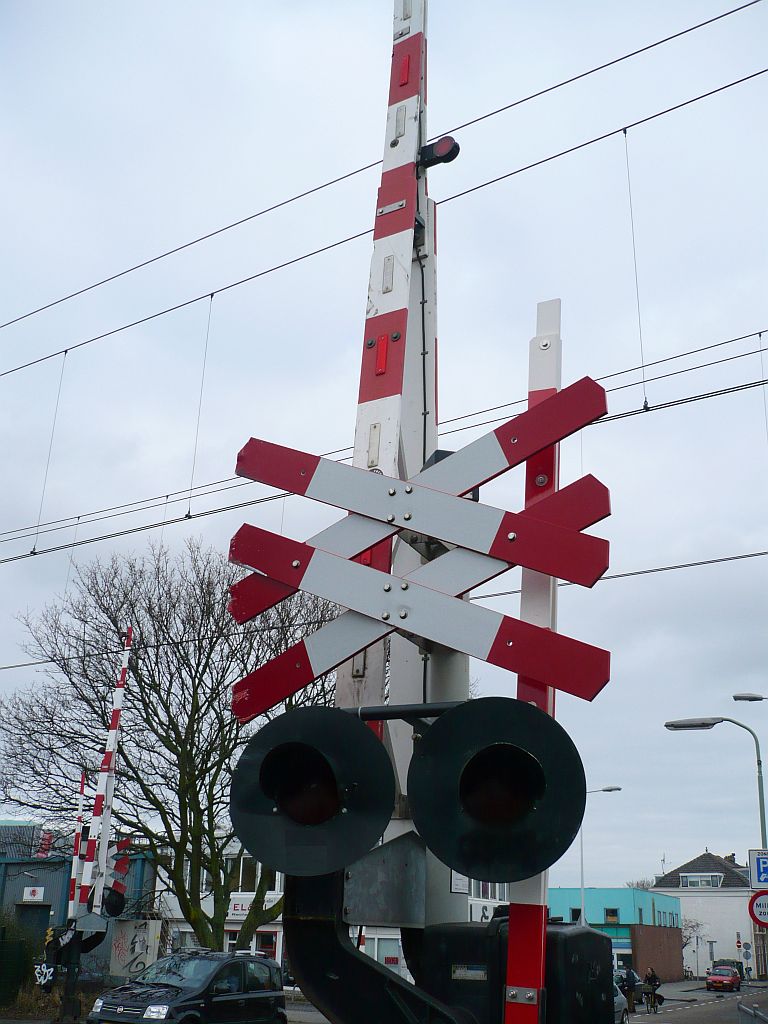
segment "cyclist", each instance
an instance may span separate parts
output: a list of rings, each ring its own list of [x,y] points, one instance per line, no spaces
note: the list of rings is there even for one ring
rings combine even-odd
[[[658,1006],[656,998],[656,992],[661,983],[658,976],[653,968],[649,967],[645,973],[643,987],[647,1013],[654,1012],[658,1012]]]

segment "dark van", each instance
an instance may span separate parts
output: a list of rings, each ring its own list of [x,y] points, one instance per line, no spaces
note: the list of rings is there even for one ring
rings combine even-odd
[[[287,1024],[281,969],[276,962],[263,956],[247,952],[227,953],[202,950],[173,953],[160,959],[122,986],[107,991],[97,998],[87,1018],[88,1024],[132,1024],[138,1022],[167,1020],[189,1024]]]

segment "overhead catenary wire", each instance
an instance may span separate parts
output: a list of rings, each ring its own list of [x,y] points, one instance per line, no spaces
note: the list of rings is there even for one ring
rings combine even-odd
[[[606,574],[596,582],[600,583],[615,580],[702,567],[768,556],[768,550],[759,550],[722,556],[686,562],[650,567],[644,569],[632,570],[618,573]],[[494,592],[486,594],[472,595],[469,600],[475,601],[516,595],[521,593],[520,588],[510,590]],[[578,585],[567,581],[558,581],[557,586],[562,588]]]
[[[645,363],[643,339],[641,307],[638,268],[635,222],[628,143],[628,130],[626,127],[623,131],[625,154],[629,217],[633,262],[635,294],[639,344],[640,360],[642,371],[642,385],[644,401],[647,402],[647,398],[645,374]]]
[[[768,549],[739,553],[686,562],[654,566],[605,575],[597,583],[696,568],[747,560],[768,556]],[[138,654],[142,649],[149,650],[164,647],[175,647],[193,643],[219,639],[228,640],[249,635],[270,632],[283,627],[277,624],[269,627],[258,627],[248,630],[241,630],[225,634],[212,634],[189,637],[179,640],[172,640],[138,645]],[[78,661],[99,657],[113,657],[116,651],[106,651],[88,652],[58,659],[41,659],[24,662],[0,665],[0,672],[25,668],[36,667],[59,662]],[[520,593],[520,588],[470,596],[470,600],[476,601],[516,595]],[[294,624],[299,628],[324,625],[324,620],[310,620]],[[578,585],[565,581],[558,581],[558,587],[568,587]]]
[[[0,372],[1,378],[35,366],[54,358],[66,351],[74,351],[190,306],[205,299],[228,291],[305,261],[372,234],[374,229],[370,228],[352,234],[219,287],[207,290],[201,294],[112,329],[25,362]],[[757,78],[768,73],[767,67],[635,121],[584,141],[438,200],[436,205],[443,205],[559,159],[620,134],[626,129],[637,127],[687,107],[695,103]]]
[[[67,356],[67,351],[64,350],[56,394],[55,402],[43,479],[35,538],[33,545],[33,553],[35,549],[39,532],[46,492],[56,428],[60,401]]]
[[[114,539],[136,534],[167,525],[186,522],[191,520],[249,507],[290,496],[290,492],[282,491],[275,494],[231,505],[206,510],[158,522],[150,523],[88,538],[78,541],[76,545],[71,544],[62,544],[39,550],[20,553],[0,559],[0,565],[21,561],[30,558]],[[768,383],[767,378],[652,405],[644,405],[637,409],[604,417],[586,426],[592,427],[638,415],[647,415],[651,413],[764,386]],[[467,425],[450,431],[440,432],[440,436],[466,430],[498,421],[492,420],[484,423]]]
[[[163,507],[163,515],[165,520],[168,504],[178,503],[188,500],[188,488],[79,514],[76,521],[90,524]],[[33,535],[37,531],[42,534],[53,533],[72,527],[75,516],[69,516],[43,523],[38,527],[26,526],[0,532],[0,544],[17,542]],[[645,365],[650,366],[659,365],[755,337],[762,339],[763,331],[755,331],[708,345],[702,346],[656,360]],[[206,497],[235,489],[254,485],[253,481],[230,477],[194,487],[196,498]],[[685,374],[758,354],[762,355],[763,349],[756,349],[729,357],[684,368],[650,379],[656,381]],[[528,403],[526,397],[514,401],[480,409],[458,416],[439,421],[439,427],[503,409],[508,409]],[[595,378],[599,382],[638,371],[639,367],[634,366]],[[479,426],[502,422],[509,417],[502,416],[491,420],[468,424],[460,429],[467,430]],[[321,454],[325,458],[351,452],[353,447],[349,446]],[[610,393],[627,388],[640,386],[638,381],[606,389]],[[459,431],[441,431],[445,434]],[[268,496],[265,501],[274,499]]]
[[[189,240],[26,312],[0,324],[1,330],[128,275],[233,229],[306,198],[378,166],[383,162],[379,159],[368,163],[318,184],[220,227]],[[592,76],[642,54],[685,36],[759,4],[763,0],[749,0],[744,3],[719,14],[592,67],[441,132],[435,137],[458,132]]]
[[[191,506],[194,487],[194,478],[198,451],[199,435],[205,380],[213,303],[213,293],[210,297],[207,319],[201,374],[194,438],[193,451],[190,478],[187,515],[191,515]]]

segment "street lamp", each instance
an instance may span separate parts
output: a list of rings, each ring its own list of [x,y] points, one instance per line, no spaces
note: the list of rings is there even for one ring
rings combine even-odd
[[[737,726],[749,732],[755,743],[761,838],[762,849],[765,849],[768,844],[766,837],[766,821],[761,754],[757,734],[747,725],[728,717],[697,718],[671,721],[665,723],[665,728],[672,731],[699,730],[708,730],[721,723],[728,722]],[[734,699],[754,700],[757,695],[737,695]]]
[[[753,693],[741,693],[733,695],[733,701],[752,702],[761,701],[767,699],[764,696]]]
[[[585,913],[585,889],[584,866],[583,827],[583,821],[579,830],[580,850],[580,891],[581,897],[580,922],[583,926],[587,924]],[[622,787],[618,786],[608,786],[600,788],[586,791],[587,795],[600,792],[608,793],[621,791]]]

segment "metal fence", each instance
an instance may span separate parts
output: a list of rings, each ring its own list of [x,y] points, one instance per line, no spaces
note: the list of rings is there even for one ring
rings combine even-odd
[[[746,1017],[768,1024],[768,1015],[761,1011],[757,1005],[747,1006],[741,998],[737,1003],[737,1015],[739,1018]]]

